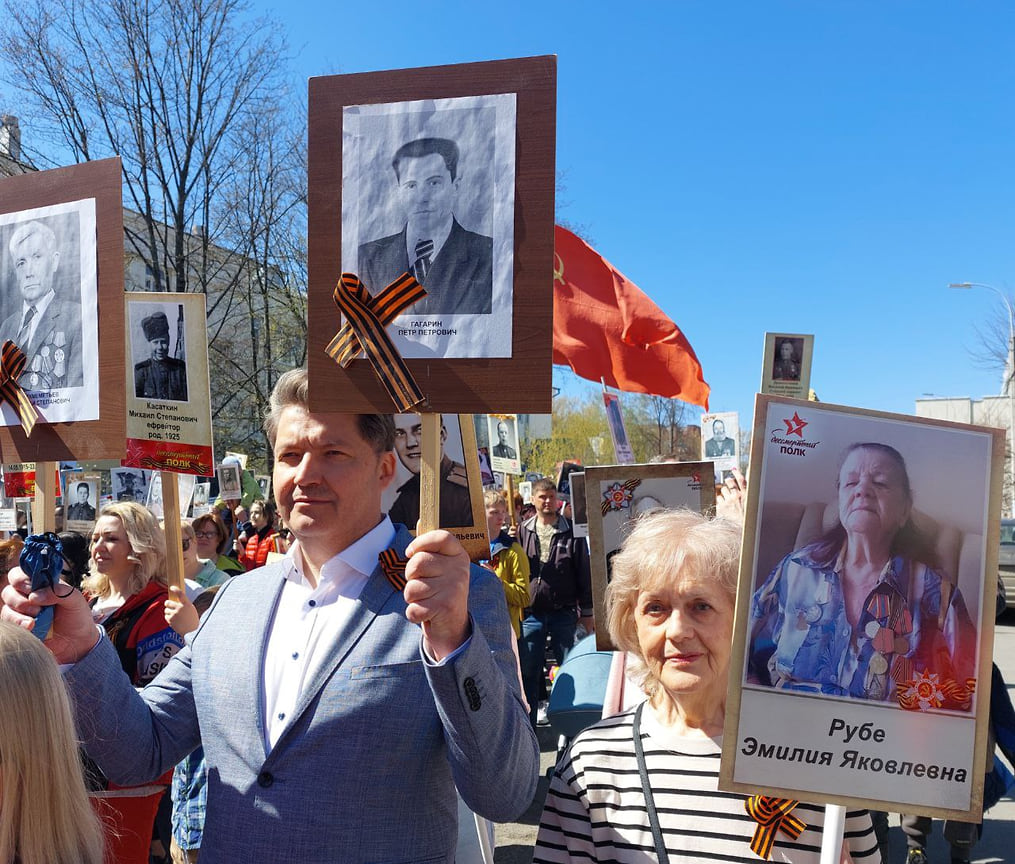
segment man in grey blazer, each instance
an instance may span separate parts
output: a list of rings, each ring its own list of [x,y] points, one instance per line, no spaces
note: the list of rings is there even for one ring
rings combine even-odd
[[[209,768],[207,814],[201,854],[203,864],[244,861],[331,862],[453,862],[457,827],[455,785],[469,808],[494,821],[514,820],[530,802],[536,787],[539,754],[521,696],[503,592],[496,578],[474,566],[454,536],[439,530],[415,538],[380,514],[381,493],[395,474],[391,415],[311,414],[307,409],[306,374],[301,369],[282,376],[273,394],[266,429],[276,457],[273,484],[280,511],[297,541],[286,559],[225,583],[201,625],[156,679],[137,696],[122,673],[112,644],[97,631],[80,593],[58,598],[48,590],[29,597],[25,574],[13,570],[0,617],[23,624],[46,603],[57,602],[49,645],[59,662],[75,664],[65,674],[86,748],[110,779],[123,784],[149,781],[202,743]],[[381,552],[387,564],[395,554],[408,554],[403,576],[376,565]]]

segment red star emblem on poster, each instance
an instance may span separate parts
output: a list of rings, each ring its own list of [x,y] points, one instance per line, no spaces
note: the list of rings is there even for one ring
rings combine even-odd
[[[796,411],[795,412],[792,418],[783,420],[787,428],[787,435],[796,435],[801,438],[803,438],[803,428],[808,425],[808,422],[801,419]]]

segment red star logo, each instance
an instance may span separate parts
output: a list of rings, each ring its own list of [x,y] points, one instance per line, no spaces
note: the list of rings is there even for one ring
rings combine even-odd
[[[801,419],[796,411],[795,411],[792,419],[785,419],[782,421],[786,424],[787,430],[787,435],[796,435],[801,438],[803,438],[803,428],[809,423]]]
[[[692,472],[691,477],[692,483],[696,484],[700,484],[701,480],[701,476],[700,472]]]

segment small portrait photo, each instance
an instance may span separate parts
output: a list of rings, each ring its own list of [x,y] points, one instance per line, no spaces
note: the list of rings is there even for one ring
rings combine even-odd
[[[772,379],[776,381],[800,381],[801,375],[801,367],[803,352],[803,338],[787,336],[775,339],[775,352],[772,358]]]
[[[572,472],[585,470],[581,463],[564,461],[560,464],[558,472],[556,486],[560,497],[565,498],[570,497],[570,476]]]
[[[794,729],[794,746],[826,747],[832,719],[871,723],[891,741],[892,756],[918,763],[947,762],[972,750],[976,714],[990,698],[990,648],[980,642],[994,615],[998,544],[987,541],[997,520],[1002,431],[759,395],[751,457],[753,491],[748,500],[738,594],[733,669],[743,670],[738,734],[778,744],[791,743],[777,727],[799,727],[794,718],[808,715],[807,732]],[[919,791],[913,777],[848,777],[788,765],[784,783],[803,782],[831,795],[851,787],[857,796],[886,801],[916,801],[966,809],[958,783]],[[761,777],[763,760],[744,758],[742,779]],[[947,740],[955,749],[950,756],[936,743]]]
[[[134,376],[134,396],[138,399],[187,402],[189,398],[185,336],[187,330],[183,304],[144,302],[128,303],[128,328]]]
[[[585,513],[589,542],[593,587],[593,604],[596,616],[597,646],[599,650],[613,650],[605,617],[605,589],[610,580],[610,563],[621,547],[635,520],[643,514],[662,508],[686,507],[701,513],[715,507],[715,488],[712,482],[713,466],[707,462],[683,463],[656,463],[649,465],[595,466],[586,467],[583,474],[572,472],[570,477],[580,476],[583,480],[586,504]]]
[[[513,294],[515,93],[351,106],[343,109],[342,174],[342,227],[343,271],[356,273],[372,296],[406,272],[412,274],[428,294],[394,320],[390,334],[403,357],[509,357]]]
[[[64,519],[67,530],[76,531],[80,533],[89,533],[96,519],[97,505],[99,494],[99,478],[78,473],[68,473],[65,478],[64,497]]]
[[[242,499],[241,469],[238,464],[224,464],[217,467],[216,472],[218,483],[218,495],[224,500],[236,501]]]
[[[112,497],[116,501],[133,501],[142,504],[147,498],[147,492],[150,480],[150,472],[144,469],[129,467],[111,468]]]
[[[265,500],[270,500],[272,492],[272,479],[271,475],[263,474],[254,475],[259,488],[261,496]]]
[[[518,475],[521,471],[520,463],[517,415],[487,415],[487,424],[490,447],[491,465],[494,471]]]
[[[760,393],[790,398],[809,399],[811,371],[815,337],[811,334],[802,334],[767,332],[764,335],[764,346],[761,366],[762,370]]]
[[[392,522],[404,524],[411,531],[415,531],[420,512],[420,475],[422,464],[422,428],[420,416],[414,413],[394,414],[395,427],[395,452],[397,459],[395,480],[386,489],[382,498],[382,508],[386,508]],[[474,505],[470,491],[469,473],[464,454],[462,433],[458,414],[442,414],[441,419],[441,456],[439,492],[439,527],[446,529],[471,527],[475,522]]]
[[[728,412],[719,414],[706,414],[702,416],[701,425],[701,439],[703,443],[703,459],[719,459],[725,457],[736,457],[738,450],[739,426],[738,412]]]
[[[193,494],[191,512],[194,517],[206,514],[210,511],[210,482],[200,482],[195,484]]]
[[[0,343],[11,340],[27,358],[19,381],[47,423],[98,419],[98,380],[96,250],[95,200],[88,200],[0,215]],[[4,402],[3,413],[5,426],[19,423],[16,414]]]

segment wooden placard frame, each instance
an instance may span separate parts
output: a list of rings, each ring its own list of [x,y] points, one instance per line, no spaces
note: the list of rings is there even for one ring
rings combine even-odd
[[[324,351],[342,323],[332,295],[342,271],[342,111],[345,106],[508,93],[516,93],[513,324],[511,358],[407,359],[406,364],[427,399],[420,411],[444,413],[549,413],[551,406],[552,299],[556,92],[556,57],[540,57],[313,78],[309,81],[308,192],[308,366],[312,412],[390,412],[396,409],[368,361],[360,358],[343,370]]]
[[[757,793],[822,803],[975,821],[981,816],[989,706],[1004,450],[1004,430],[757,394],[751,454],[752,480],[747,499],[719,787],[725,791]],[[869,440],[896,447],[905,459],[914,492],[914,510],[941,525],[937,537],[953,528],[965,545],[967,534],[982,568],[963,580],[960,574],[970,571],[966,545],[961,546],[959,587],[978,584],[979,613],[970,603],[970,616],[979,636],[973,718],[959,712],[905,711],[896,704],[776,688],[746,682],[751,602],[773,552],[762,548],[790,520],[789,507],[803,505],[805,520],[809,501],[827,504],[835,498],[834,476],[823,478],[833,497],[819,495],[819,477],[805,477],[830,466],[834,475],[845,446]],[[912,774],[912,742],[937,741],[933,765],[965,770],[969,785],[968,807],[947,807],[912,799],[918,785],[934,778]],[[972,719],[975,729],[968,760],[960,757],[957,724]],[[762,765],[746,761],[761,752],[743,753],[746,735],[773,749]],[[954,432],[948,455],[932,449],[934,430]],[[850,749],[882,770],[851,770],[844,754]],[[864,784],[888,790],[889,785],[910,795],[862,795]],[[845,729],[831,733],[830,717],[852,725],[856,734],[847,742]],[[746,782],[736,763],[740,758],[754,775],[766,780]],[[975,441],[986,450],[979,465],[969,464]],[[887,761],[910,764],[910,773],[886,770]],[[979,533],[962,529],[963,520],[981,529]],[[946,435],[939,435],[938,451],[945,449]],[[785,553],[795,552],[795,532]],[[974,511],[970,516],[970,497],[978,498]],[[806,722],[786,722],[788,713]],[[868,724],[865,737],[857,737],[864,723]],[[778,497],[793,489],[792,499]],[[790,758],[795,747],[802,759]]]
[[[605,606],[605,594],[608,581],[607,546],[604,535],[603,488],[606,484],[624,484],[635,480],[639,485],[632,490],[629,503],[615,512],[625,512],[638,516],[631,508],[638,496],[637,490],[654,492],[653,498],[664,493],[655,483],[651,488],[645,486],[645,481],[664,481],[668,494],[665,499],[657,498],[664,507],[690,506],[702,513],[715,512],[715,487],[712,481],[713,467],[711,462],[699,462],[628,464],[585,467],[584,474],[593,598],[597,650],[606,651],[617,650],[609,636]]]
[[[0,450],[4,463],[77,461],[121,458],[124,452],[125,422],[123,293],[124,289],[124,239],[120,158],[107,159],[6,178],[1,181],[4,194],[0,202],[0,213],[11,213],[90,198],[95,198],[98,320],[98,339],[99,420],[59,423],[36,423],[30,438],[19,425],[0,427]]]

